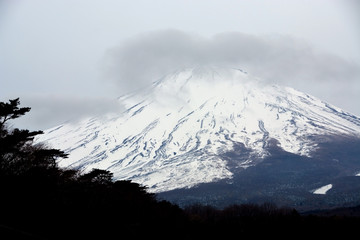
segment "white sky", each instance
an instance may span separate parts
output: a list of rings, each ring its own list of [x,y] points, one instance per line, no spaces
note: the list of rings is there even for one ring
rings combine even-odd
[[[104,104],[120,95],[120,89],[114,87],[112,82],[105,79],[102,66],[106,52],[141,33],[169,29],[176,29],[187,33],[210,38],[218,33],[235,32],[259,36],[277,34],[289,36],[310,45],[313,50],[335,55],[347,62],[360,66],[360,1],[354,0],[243,0],[112,0],[0,0],[0,101],[6,101],[10,98],[21,97],[22,105],[32,107],[32,115],[23,123],[25,127],[44,129],[60,123],[69,117],[76,118],[85,101],[102,109]],[[326,85],[317,84],[312,87],[301,89],[355,114],[360,115],[360,85],[353,81],[347,85],[346,80]],[[89,112],[92,107],[85,107],[83,111]],[[44,117],[52,113],[54,117]],[[335,88],[338,93],[331,93]]]

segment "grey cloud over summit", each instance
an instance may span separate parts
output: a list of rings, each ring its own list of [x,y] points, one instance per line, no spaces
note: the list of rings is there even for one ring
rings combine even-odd
[[[107,51],[104,63],[106,77],[114,81],[122,92],[131,91],[148,84],[168,73],[180,68],[207,65],[227,66],[241,68],[253,75],[268,81],[293,87],[316,96],[330,102],[340,102],[340,107],[347,109],[346,103],[350,100],[345,98],[341,90],[345,88],[352,88],[353,92],[346,97],[359,100],[360,87],[358,83],[360,79],[360,69],[359,65],[332,54],[318,51],[305,41],[289,36],[276,34],[270,35],[254,35],[237,32],[225,32],[209,37],[205,37],[190,33],[177,30],[163,30],[140,34]]]
[[[110,49],[107,53],[105,66],[107,75],[122,88],[128,90],[147,83],[171,71],[184,67],[189,67],[201,65],[217,65],[243,68],[254,75],[270,81],[292,85],[301,82],[328,82],[345,81],[350,83],[356,80],[360,75],[359,66],[334,55],[318,52],[305,42],[288,36],[280,35],[268,35],[260,36],[245,34],[237,32],[229,32],[218,34],[208,38],[176,30],[164,30],[151,32],[137,36],[117,47]]]

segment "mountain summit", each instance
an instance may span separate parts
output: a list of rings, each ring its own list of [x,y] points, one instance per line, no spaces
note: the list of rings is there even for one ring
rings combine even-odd
[[[48,130],[38,140],[60,148],[69,154],[69,158],[61,161],[60,166],[74,168],[80,168],[86,171],[97,168],[110,170],[116,179],[129,179],[149,187],[150,191],[161,192],[182,188],[190,188],[203,183],[209,183],[223,180],[230,182],[238,174],[261,163],[266,164],[269,157],[274,156],[273,150],[309,159],[314,158],[323,144],[336,139],[360,139],[360,119],[314,97],[290,88],[267,83],[253,77],[243,70],[212,67],[185,68],[170,74],[138,91],[119,97],[118,101],[125,106],[127,110],[111,117],[95,117],[75,124],[64,124]],[[353,170],[354,177],[360,170],[360,162]]]

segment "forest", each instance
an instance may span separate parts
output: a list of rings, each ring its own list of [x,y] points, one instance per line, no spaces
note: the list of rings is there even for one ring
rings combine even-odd
[[[21,107],[19,98],[0,103],[0,239],[106,239],[111,238],[115,239],[152,237],[166,239],[232,238],[237,239],[266,236],[285,237],[331,236],[338,234],[343,237],[357,233],[360,226],[360,208],[356,207],[324,212],[300,213],[295,209],[277,206],[271,203],[231,205],[222,209],[196,204],[182,208],[170,202],[158,199],[156,195],[148,192],[145,187],[128,180],[114,180],[111,171],[97,169],[84,173],[75,169],[63,169],[57,166],[58,160],[68,156],[60,149],[53,149],[41,144],[34,144],[34,138],[43,131],[32,131],[9,127],[9,122],[24,115],[30,111],[30,107]]]

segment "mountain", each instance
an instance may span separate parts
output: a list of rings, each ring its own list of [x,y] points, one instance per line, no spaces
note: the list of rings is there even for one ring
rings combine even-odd
[[[119,103],[125,107],[126,111],[116,114],[91,118],[75,123],[67,123],[48,130],[37,140],[61,149],[70,154],[68,159],[60,160],[59,166],[81,169],[88,171],[94,168],[107,169],[114,173],[115,179],[128,179],[147,186],[151,192],[161,193],[160,196],[182,204],[199,201],[219,205],[223,202],[236,202],[259,201],[267,199],[283,204],[295,205],[319,198],[329,196],[331,192],[347,189],[343,194],[349,200],[336,200],[336,205],[359,201],[352,194],[360,194],[360,150],[360,118],[309,95],[290,88],[264,82],[239,69],[231,69],[215,67],[196,67],[183,69],[170,74],[142,89],[118,98]],[[326,186],[326,191],[319,188]]]

